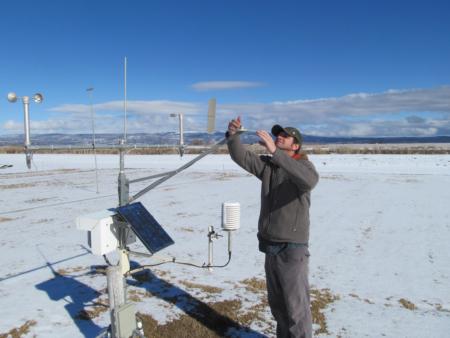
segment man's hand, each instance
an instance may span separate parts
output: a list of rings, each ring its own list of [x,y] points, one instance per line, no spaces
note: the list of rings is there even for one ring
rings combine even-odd
[[[274,141],[268,132],[263,130],[258,130],[256,133],[259,138],[261,139],[260,144],[264,146],[268,151],[269,153],[273,154],[276,150],[276,146]]]
[[[228,127],[228,133],[230,136],[235,134],[237,131],[238,130],[242,127],[241,124],[240,116],[237,117],[237,118],[230,121]]]

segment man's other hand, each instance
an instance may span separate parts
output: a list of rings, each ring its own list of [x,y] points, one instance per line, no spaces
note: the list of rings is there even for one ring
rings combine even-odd
[[[230,136],[235,134],[241,127],[241,120],[239,115],[237,118],[230,121],[228,127],[228,133]]]
[[[270,134],[266,131],[262,130],[258,130],[256,133],[259,138],[260,138],[260,142],[259,143],[265,147],[268,151],[271,155],[272,154],[276,151],[276,147],[275,143]]]

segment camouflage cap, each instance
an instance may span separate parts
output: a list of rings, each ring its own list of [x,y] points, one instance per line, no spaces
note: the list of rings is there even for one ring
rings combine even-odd
[[[303,138],[299,130],[293,127],[286,127],[284,128],[278,124],[273,126],[271,132],[275,137],[278,136],[279,133],[283,132],[290,136],[292,136],[297,142],[297,143],[301,145],[303,140]]]

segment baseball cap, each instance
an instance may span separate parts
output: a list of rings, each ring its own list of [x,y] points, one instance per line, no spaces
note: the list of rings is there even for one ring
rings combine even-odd
[[[293,127],[286,127],[284,128],[278,124],[273,126],[271,132],[275,137],[278,136],[279,133],[283,132],[290,136],[291,136],[299,143],[297,144],[302,144],[303,138],[299,130]]]

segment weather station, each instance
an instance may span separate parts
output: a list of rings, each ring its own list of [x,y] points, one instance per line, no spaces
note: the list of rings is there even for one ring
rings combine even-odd
[[[127,58],[124,59],[124,124],[123,137],[119,142],[118,206],[76,217],[76,229],[87,232],[87,243],[92,254],[102,256],[108,265],[107,269],[107,284],[111,325],[103,330],[98,337],[126,338],[131,337],[145,337],[143,330],[142,323],[136,315],[135,305],[127,299],[126,284],[125,278],[155,266],[167,263],[178,264],[211,271],[215,268],[224,268],[230,263],[232,254],[232,234],[240,228],[240,204],[235,202],[223,202],[222,208],[221,230],[227,234],[228,240],[228,261],[220,265],[214,264],[213,245],[215,241],[224,236],[215,230],[213,226],[208,227],[207,239],[208,243],[207,263],[200,264],[180,260],[176,257],[168,257],[157,253],[175,243],[174,241],[150,212],[137,200],[145,194],[196,163],[204,157],[214,152],[227,142],[226,137],[175,170],[130,180],[125,174],[125,156],[128,151],[135,148],[127,144],[127,94],[126,90]],[[29,108],[30,98],[26,96],[20,97],[11,92],[7,97],[8,101],[13,103],[21,98],[24,109],[24,149],[27,167],[31,170],[32,156],[30,133],[30,119]],[[173,113],[169,117],[178,117],[179,125],[179,139],[178,150],[181,158],[187,147],[184,142],[184,136],[183,113]],[[216,99],[212,98],[208,103],[207,128],[208,134],[215,130]],[[154,263],[131,269],[129,260],[130,254],[151,259]],[[92,123],[92,148],[95,154],[96,147],[92,95],[94,88],[88,88]],[[150,180],[154,181],[135,194],[130,196],[130,185],[136,183]],[[135,243],[138,238],[149,252],[137,252],[130,250],[129,245]],[[113,253],[119,258],[116,265],[111,264],[107,256]],[[38,93],[31,98],[36,103],[40,103],[44,100],[42,94]],[[96,185],[98,194],[97,160],[95,156]],[[239,133],[246,131],[242,129]]]
[[[155,254],[175,243],[174,241],[150,212],[137,200],[145,194],[215,151],[225,143],[227,139],[223,139],[177,169],[170,171],[140,178],[129,180],[125,172],[125,154],[131,147],[127,145],[126,117],[127,113],[126,86],[126,72],[127,64],[125,58],[124,129],[124,136],[119,142],[118,207],[108,209],[86,215],[79,216],[76,221],[78,229],[88,233],[88,243],[93,254],[103,256],[108,264],[107,273],[107,283],[111,321],[111,325],[101,333],[99,337],[111,337],[115,338],[134,337],[145,337],[141,322],[136,316],[135,304],[127,300],[125,278],[143,270],[151,268],[155,263],[131,269],[129,257],[133,255],[150,258],[159,265],[167,263],[180,264],[211,271],[215,268],[225,267],[229,264],[232,254],[232,233],[240,228],[240,204],[233,202],[223,202],[222,207],[222,215],[221,228],[228,236],[228,262],[215,266],[213,256],[213,242],[223,236],[211,226],[208,227],[208,263],[198,264],[191,262],[181,261],[176,257],[171,257]],[[180,157],[184,154],[186,147],[183,136],[184,130],[182,113],[173,113],[170,117],[178,117],[179,123],[179,144],[178,148]],[[208,106],[208,132],[214,131],[215,125],[216,99],[210,99]],[[130,184],[152,180],[151,184],[135,194],[130,196]],[[136,252],[129,249],[128,245],[135,242],[137,237],[149,252]],[[117,265],[111,265],[105,255],[116,252],[119,258]]]

